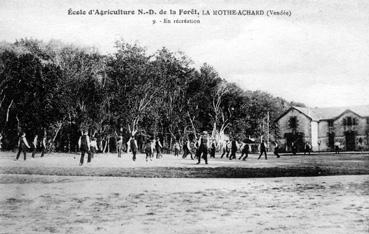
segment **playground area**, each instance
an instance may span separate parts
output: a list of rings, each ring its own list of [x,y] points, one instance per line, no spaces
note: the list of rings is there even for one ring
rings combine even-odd
[[[136,161],[132,161],[131,155],[125,154],[119,159],[116,154],[97,155],[90,163],[79,166],[79,155],[55,153],[41,157],[22,159],[14,162],[15,152],[1,152],[0,160],[0,233],[369,233],[369,215],[369,156],[365,154],[315,155],[282,155],[280,159],[273,156],[257,160],[258,155],[250,155],[246,161],[232,160],[216,158],[210,160],[207,166],[203,162],[198,166],[195,160],[178,158],[172,155],[164,155],[162,159],[156,159],[146,162],[144,155],[139,154]],[[270,177],[268,178],[239,178],[241,177]]]
[[[116,154],[96,154],[91,163],[86,163],[86,156],[84,166],[79,166],[80,154],[55,153],[49,154],[42,158],[38,154],[35,158],[31,158],[29,153],[25,162],[22,157],[17,161],[15,161],[15,152],[0,152],[0,174],[27,174],[48,175],[71,176],[110,176],[133,177],[166,178],[230,178],[304,176],[347,175],[369,174],[369,154],[363,153],[346,153],[338,154],[330,153],[306,155],[301,154],[297,155],[286,154],[278,158],[271,154],[268,155],[268,160],[264,160],[264,156],[258,161],[258,154],[250,154],[247,160],[230,160],[226,158],[221,158],[217,153],[216,158],[209,158],[209,164],[206,165],[202,159],[201,164],[196,165],[197,161],[189,158],[175,157],[174,155],[164,154],[163,158],[146,161],[144,154],[138,154],[135,162],[130,154],[122,154],[122,158],[118,158]]]
[[[1,233],[368,233],[369,221],[368,217],[369,175],[349,176],[300,177],[231,179],[181,178],[142,178],[108,177],[45,176],[33,175],[0,175],[0,219]]]

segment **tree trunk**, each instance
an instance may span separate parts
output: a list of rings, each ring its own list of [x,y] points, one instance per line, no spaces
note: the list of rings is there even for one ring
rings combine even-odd
[[[63,123],[58,123],[58,127],[54,137],[53,136],[52,142],[55,142],[56,137],[57,137],[60,130],[61,130],[62,124]]]
[[[10,109],[13,103],[13,101],[12,99],[7,109],[6,119],[6,123],[7,123],[9,119],[9,115]]]
[[[102,152],[105,153],[106,153],[106,145],[107,147],[106,143],[106,139],[104,139],[103,142],[103,147]]]
[[[192,120],[189,112],[187,112],[188,116],[190,120],[191,125],[193,130],[193,133],[196,141],[197,137],[196,129],[193,123],[193,120]]]

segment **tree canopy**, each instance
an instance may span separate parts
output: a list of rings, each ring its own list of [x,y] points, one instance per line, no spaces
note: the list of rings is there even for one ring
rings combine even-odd
[[[82,48],[56,41],[45,42],[32,39],[22,39],[12,43],[3,42],[0,46],[0,130],[4,137],[4,148],[10,149],[16,146],[19,133],[26,132],[29,137],[46,132],[50,141],[55,143],[58,151],[74,151],[81,130],[87,130],[91,134],[99,137],[109,146],[109,140],[121,135],[128,137],[133,134],[143,139],[154,136],[160,137],[164,144],[169,147],[173,141],[191,136],[195,138],[200,131],[207,130],[216,138],[227,134],[241,140],[247,137],[259,137],[265,133],[264,121],[268,114],[271,121],[292,105],[292,103],[264,92],[244,90],[220,77],[217,71],[210,64],[203,64],[199,69],[195,68],[191,60],[186,55],[163,48],[151,54],[142,45],[116,41],[114,54],[104,55],[93,48]],[[270,132],[278,133],[270,120]]]

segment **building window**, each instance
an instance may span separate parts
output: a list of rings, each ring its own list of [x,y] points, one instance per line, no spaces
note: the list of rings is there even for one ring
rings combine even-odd
[[[352,118],[351,117],[347,117],[347,121],[346,122],[348,126],[351,126],[352,124]]]
[[[369,117],[366,118],[366,123],[369,124]]]
[[[351,116],[344,118],[343,121],[343,126],[348,127],[354,126],[359,124],[359,120],[357,118],[349,117]],[[368,122],[368,119],[367,120]]]
[[[288,122],[290,128],[294,130],[296,130],[298,126],[298,121],[296,116],[292,116],[291,118],[290,116],[289,122],[289,124]]]
[[[333,127],[333,120],[328,120],[328,127]]]
[[[345,117],[347,118],[343,119],[343,125],[345,126],[349,126],[358,125],[358,120],[357,118],[349,117]]]

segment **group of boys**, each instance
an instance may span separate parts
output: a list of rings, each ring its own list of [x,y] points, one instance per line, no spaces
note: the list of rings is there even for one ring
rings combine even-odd
[[[131,136],[126,144],[124,144],[123,136],[121,134],[119,137],[118,135],[117,147],[118,157],[120,158],[123,151],[125,151],[125,146],[128,146],[127,149],[128,152],[132,152],[132,160],[135,161],[136,159],[136,155],[138,151],[138,146],[137,141],[134,136]]]
[[[205,164],[208,164],[208,160],[207,156],[209,152],[211,158],[215,158],[216,144],[214,139],[210,138],[207,132],[208,131],[203,131],[196,142],[193,142],[189,140],[186,140],[183,145],[183,153],[182,158],[186,158],[189,154],[192,160],[196,158],[198,161],[197,165],[201,162],[201,158],[203,158],[205,162]],[[178,152],[179,150],[179,143],[177,142],[174,144],[178,144]]]
[[[155,151],[156,153],[156,158],[159,159],[163,157],[161,151],[162,153],[162,145],[158,136],[155,138],[151,138],[146,141],[145,144],[144,148],[146,156],[146,161],[150,160],[151,162],[154,157]],[[133,157],[132,158],[134,162],[136,159],[136,155],[138,151],[138,146],[137,141],[134,136],[131,136],[127,143],[126,144],[128,147],[127,151],[132,153]],[[121,157],[121,153],[123,152],[124,145],[122,136],[118,137],[117,145],[118,157]]]
[[[194,156],[198,160],[197,165],[201,162],[202,157],[207,165],[208,163],[208,152],[211,158],[215,158],[216,147],[216,143],[214,139],[209,137],[208,131],[203,131],[196,142],[192,142],[188,140],[183,144],[183,158],[186,158],[189,154],[194,161]],[[239,148],[241,152],[239,159],[246,160],[250,151],[250,146],[246,142],[238,143],[235,138],[230,141],[226,140],[221,146],[223,151],[221,157],[222,159],[225,155],[229,160],[236,159],[236,153]],[[81,152],[80,163],[79,165],[82,166],[84,162],[84,157],[87,153],[87,163],[90,163],[98,149],[97,142],[95,137],[89,137],[87,131],[84,131],[78,142],[78,146]],[[156,159],[162,158],[162,146],[159,138],[153,138],[146,141],[145,146],[146,161],[154,159],[154,154],[156,151]],[[26,160],[26,151],[31,148],[27,141],[25,132],[21,134],[18,142],[19,150],[16,157],[17,161],[22,151],[24,155],[24,160]],[[40,144],[41,153],[41,157],[43,157],[46,151],[46,132],[40,143],[38,140],[38,135],[35,135],[32,145],[32,158],[35,156],[38,144]],[[132,152],[133,156],[133,161],[135,161],[138,148],[137,142],[134,136],[131,136],[127,143],[128,147],[128,151]],[[117,142],[118,157],[120,157],[123,150],[123,137],[119,135]],[[267,155],[265,142],[263,140],[260,146],[260,154],[258,160],[264,154],[267,160]],[[175,141],[174,148],[175,156],[179,156],[180,148],[178,141]],[[276,144],[274,153],[278,158],[278,145]]]
[[[230,160],[236,159],[236,155],[238,150],[240,150],[241,154],[241,156],[237,159],[241,160],[245,161],[248,157],[249,154],[251,150],[251,146],[248,144],[248,140],[244,140],[243,142],[239,142],[235,139],[231,139],[233,140],[227,140],[223,142],[222,149],[223,151],[221,157],[222,159],[225,155]],[[260,159],[263,154],[264,154],[266,160],[267,158],[267,149],[266,145],[264,141],[262,141],[259,146],[260,150],[260,154],[258,159]],[[279,157],[278,153],[279,152],[275,151],[275,154]]]
[[[95,153],[96,153],[98,148],[97,146],[97,142],[95,137],[92,137],[90,138],[87,131],[84,131],[82,135],[79,139],[78,142],[78,146],[81,152],[80,163],[79,165],[82,166],[84,162],[84,157],[86,153],[88,157],[87,162],[88,163],[90,163],[92,158],[93,158]]]
[[[146,160],[147,161],[150,159],[151,162],[154,157],[155,151],[156,153],[156,159],[160,159],[163,158],[162,152],[162,148],[163,148],[159,137],[155,138],[152,138],[147,140],[145,144],[145,148]]]
[[[183,146],[183,159],[190,155],[192,160],[194,159],[193,154],[194,151],[195,157],[199,160],[198,164],[201,159],[200,155],[202,154],[205,161],[207,164],[207,153],[210,153],[210,158],[215,158],[216,147],[216,143],[214,139],[209,137],[206,131],[204,131],[196,143],[186,140]],[[246,160],[250,152],[250,145],[248,144],[248,140],[241,142],[239,142],[234,138],[231,140],[222,141],[220,146],[222,150],[221,159],[225,156],[231,160],[236,159],[236,154],[239,149],[242,155],[237,159],[241,160]],[[267,147],[265,141],[262,141],[259,146],[260,152],[258,159],[260,159],[263,154],[267,160]],[[274,153],[279,159],[279,148],[277,142],[274,142]],[[179,148],[178,142],[176,142],[175,146],[175,152],[177,152],[176,147]],[[204,150],[206,144],[206,154]],[[174,153],[176,155],[179,153]]]
[[[32,149],[32,158],[34,158],[36,154],[38,148],[40,148],[41,152],[41,156],[39,157],[43,157],[45,155],[46,151],[46,133],[44,133],[44,135],[41,141],[38,140],[38,135],[36,134],[33,141],[31,146],[29,145],[27,140],[26,138],[26,134],[24,131],[20,136],[18,142],[18,152],[15,160],[18,160],[20,156],[20,155],[22,152],[24,156],[24,160],[26,160],[26,156],[27,152],[28,149]]]

